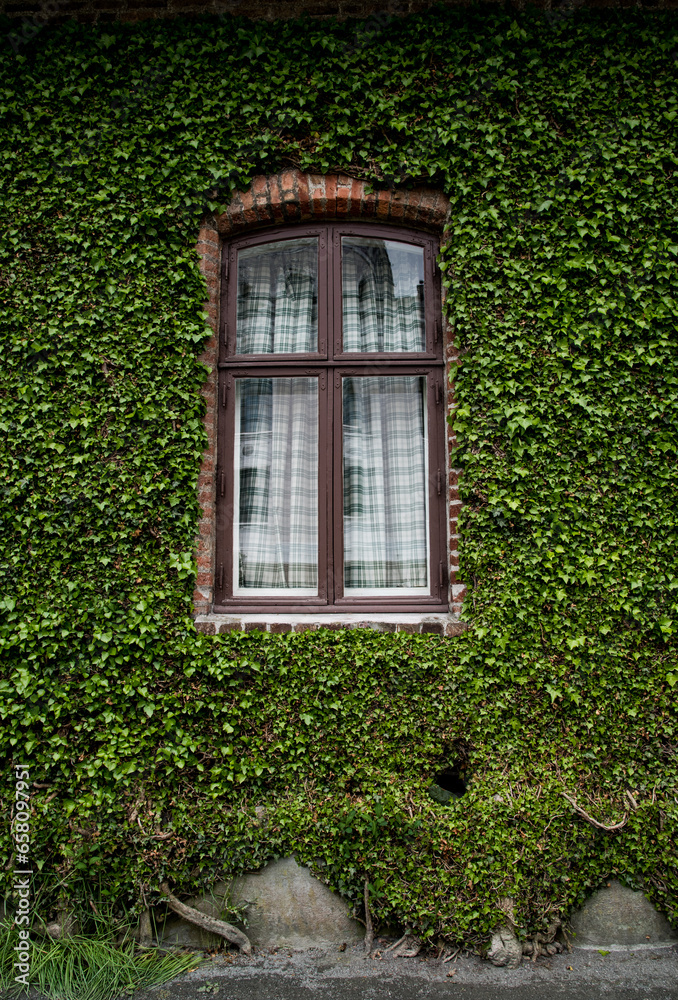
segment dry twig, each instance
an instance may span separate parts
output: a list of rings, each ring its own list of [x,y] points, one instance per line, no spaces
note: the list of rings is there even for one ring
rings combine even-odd
[[[364,885],[365,926],[366,930],[364,944],[365,952],[368,956],[372,950],[374,939],[374,934],[369,902],[369,882],[366,878]]]
[[[628,820],[628,812],[625,812],[623,818],[619,823],[612,825],[605,825],[592,818],[589,814],[578,805],[574,799],[570,797],[567,793],[563,792],[563,797],[570,803],[577,813],[594,826],[607,832],[610,832],[618,830],[625,826]]]
[[[180,902],[170,891],[167,883],[161,883],[160,892],[166,897],[167,903],[171,910],[190,922],[204,930],[216,934],[237,945],[245,955],[251,955],[251,944],[247,935],[229,923],[210,916],[194,908]]]

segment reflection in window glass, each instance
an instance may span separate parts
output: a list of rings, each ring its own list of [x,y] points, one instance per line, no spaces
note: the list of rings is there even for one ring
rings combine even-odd
[[[427,496],[426,379],[420,376],[344,377],[343,382],[343,496],[344,520],[344,591],[356,595],[377,590],[383,594],[423,593],[428,591],[427,526]]]
[[[342,252],[343,351],[348,352],[420,352],[425,350],[424,271],[423,248],[393,241],[366,238],[342,237]]]
[[[235,495],[234,499],[235,565],[235,592],[292,592],[303,595],[315,595],[317,591],[318,507],[318,393],[316,377],[295,378],[240,378],[236,380]]]
[[[243,249],[238,252],[236,354],[268,354],[317,352],[318,302],[318,256],[317,237],[280,241]]]

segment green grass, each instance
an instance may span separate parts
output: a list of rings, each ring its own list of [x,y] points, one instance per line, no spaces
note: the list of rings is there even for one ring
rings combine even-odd
[[[192,954],[160,955],[154,951],[137,952],[133,941],[128,939],[116,948],[109,935],[76,936],[60,941],[48,940],[32,941],[29,982],[48,1000],[119,1000],[133,995],[136,990],[162,984],[200,965],[201,958]],[[0,933],[0,996],[10,998],[25,995],[25,989],[14,981],[13,964],[16,935],[6,923]]]

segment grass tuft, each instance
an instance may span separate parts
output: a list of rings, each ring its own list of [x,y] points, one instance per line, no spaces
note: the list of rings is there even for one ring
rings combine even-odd
[[[78,935],[59,941],[48,939],[31,943],[30,986],[48,1000],[124,1000],[139,989],[162,984],[198,966],[201,961],[199,956],[189,954],[161,955],[154,951],[137,952],[133,940],[128,939],[115,947],[109,935],[95,936]],[[23,986],[15,982],[13,968],[16,933],[5,923],[0,933],[0,995],[9,999],[27,993]]]

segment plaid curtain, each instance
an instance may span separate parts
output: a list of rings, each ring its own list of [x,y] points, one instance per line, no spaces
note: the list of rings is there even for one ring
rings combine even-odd
[[[318,249],[315,237],[281,241],[244,249],[238,253],[237,312],[237,353],[242,354],[317,352]]]
[[[245,378],[236,380],[240,431],[236,436],[236,474],[239,484],[239,553],[238,582],[240,588],[293,589],[317,589],[318,429],[318,399],[317,378]]]
[[[346,352],[412,352],[425,350],[424,277],[422,248],[391,241],[364,238],[342,237],[342,252],[343,347]]]
[[[344,584],[346,588],[428,588],[426,456],[426,379],[420,376],[343,378],[343,488],[344,510]]]

